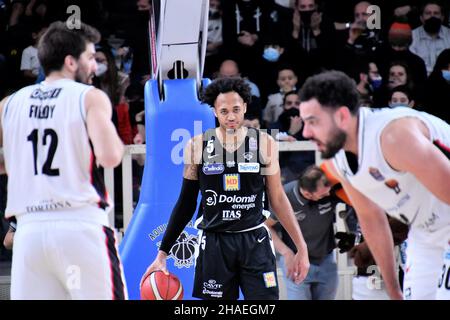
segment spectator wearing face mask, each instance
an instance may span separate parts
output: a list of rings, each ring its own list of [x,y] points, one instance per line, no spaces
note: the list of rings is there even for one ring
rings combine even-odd
[[[297,90],[296,86],[298,81],[297,77],[295,73],[290,67],[282,66],[278,72],[278,76],[276,82],[278,86],[278,92],[270,94],[267,99],[267,103],[263,111],[263,119],[266,124],[268,128],[272,128],[277,120],[284,110],[283,106],[285,97],[288,93]]]
[[[359,94],[359,98],[361,106],[372,107],[373,105],[374,96],[378,94],[382,85],[382,78],[380,74],[376,62],[368,62],[363,60],[361,61],[356,61],[354,64],[354,68],[350,74],[350,75],[355,81],[357,85],[356,88]]]
[[[434,69],[427,81],[425,89],[424,111],[432,114],[442,119],[448,123],[450,123],[450,113],[448,104],[450,100],[450,49],[445,49],[438,57]]]
[[[258,56],[254,57],[259,67],[255,72],[254,80],[260,90],[261,96],[261,102],[264,106],[267,104],[269,95],[280,91],[279,85],[277,82],[280,70],[286,68],[292,68],[288,56],[288,51],[283,43],[275,33],[271,32],[270,34],[264,37],[263,43],[264,45]],[[290,89],[284,92],[292,90]]]
[[[117,70],[114,59],[108,47],[97,46],[95,56],[98,65],[93,82],[95,86],[105,92],[110,99],[113,107],[113,121],[123,142],[126,144],[132,144],[133,136],[129,115],[129,107],[125,99],[125,91],[129,84],[129,80],[127,75]]]
[[[238,62],[243,74],[253,80],[255,79],[255,72],[259,67],[256,58],[262,50],[264,36],[273,28],[274,18],[272,14],[273,10],[273,0],[226,0],[221,3],[222,7],[223,35],[223,46],[226,56],[231,57]]]
[[[413,41],[410,47],[411,51],[419,56],[424,60],[429,75],[432,72],[438,56],[444,49],[450,48],[450,29],[443,25],[444,16],[441,4],[437,1],[427,1],[423,7],[422,7],[420,19],[423,25],[415,29],[414,28],[412,35]]]
[[[411,73],[411,77],[416,88],[420,91],[423,89],[427,76],[426,66],[423,60],[417,55],[410,51],[409,47],[412,42],[412,30],[408,23],[404,23],[394,22],[391,26],[388,33],[388,45],[376,54],[376,59],[377,63],[380,68],[380,72],[383,78],[388,77],[389,71],[389,67],[393,61],[403,61],[409,66]]]
[[[402,107],[407,107],[414,108],[415,106],[415,102],[413,97],[412,92],[407,86],[397,86],[391,90],[389,102],[389,107],[391,108]]]
[[[285,30],[282,35],[287,46],[295,59],[291,62],[297,62],[300,64],[295,66],[297,73],[305,77],[305,78],[319,71],[324,68],[331,68],[334,60],[334,28],[332,22],[320,10],[317,0],[296,0],[290,19],[287,19]]]
[[[416,101],[423,101],[423,93],[421,89],[416,86],[412,77],[411,69],[405,62],[401,61],[395,61],[390,64],[388,74],[384,79],[383,84],[378,94],[374,96],[374,103],[376,107],[387,107],[389,102],[391,90],[399,86],[406,86],[410,90],[415,93]]]

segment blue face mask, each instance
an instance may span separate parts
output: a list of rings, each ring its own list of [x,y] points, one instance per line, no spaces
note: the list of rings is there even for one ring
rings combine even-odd
[[[375,90],[376,90],[380,88],[382,84],[382,77],[378,77],[380,78],[372,79],[371,78],[370,83],[374,91]]]
[[[450,82],[450,71],[448,70],[442,70],[442,75],[444,79],[448,82]]]
[[[391,108],[402,107],[406,107],[409,106],[403,103],[390,103],[389,106]]]
[[[265,49],[263,54],[263,58],[269,61],[274,62],[278,61],[280,55],[279,51],[271,47],[269,47]]]

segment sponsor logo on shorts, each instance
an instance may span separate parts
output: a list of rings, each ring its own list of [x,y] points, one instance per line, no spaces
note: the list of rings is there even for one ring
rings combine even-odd
[[[208,295],[215,298],[222,298],[223,294],[223,290],[222,292],[221,289],[223,285],[218,283],[217,282],[216,280],[212,279],[211,279],[207,281],[209,282],[204,282],[203,285],[203,289],[202,293],[206,295]]]
[[[266,272],[268,273],[264,273],[263,276],[266,288],[276,287],[277,285],[276,281],[275,274],[274,272]]]
[[[258,238],[257,241],[258,243],[262,243],[266,238],[266,236],[262,237],[264,238]]]
[[[240,189],[240,175],[238,174],[225,174],[223,177],[223,183],[224,191],[239,191]]]
[[[203,166],[202,170],[205,175],[214,175],[223,173],[225,168],[224,169],[224,165],[220,163],[215,163],[213,164],[203,165]]]
[[[239,210],[223,210],[222,216],[222,220],[225,221],[232,221],[239,220],[241,216],[241,211]]]
[[[239,163],[238,166],[238,172],[241,173],[258,173],[260,170],[260,164],[258,163]]]

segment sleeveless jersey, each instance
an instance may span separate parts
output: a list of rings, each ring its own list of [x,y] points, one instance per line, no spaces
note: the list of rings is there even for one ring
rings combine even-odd
[[[350,182],[353,186],[393,217],[411,226],[422,228],[432,232],[450,223],[450,206],[436,198],[413,174],[406,172],[400,172],[391,168],[384,158],[381,149],[381,134],[384,128],[393,120],[406,117],[418,118],[425,124],[429,131],[431,141],[449,157],[450,135],[450,126],[442,120],[432,115],[405,107],[401,107],[393,109],[379,109],[373,110],[366,108],[361,108],[359,114],[358,151],[358,169],[356,173],[352,172],[345,151],[341,149],[332,160],[340,175]]]
[[[265,179],[260,170],[266,167],[262,162],[259,152],[260,134],[258,130],[249,128],[246,136],[243,142],[235,152],[229,153],[222,145],[215,133],[215,129],[211,129],[203,134],[203,151],[202,162],[198,168],[198,174],[202,199],[196,224],[197,228],[208,231],[223,232],[238,232],[254,228],[262,224],[268,217],[264,215]]]
[[[6,217],[17,216],[33,213],[35,215],[46,212],[64,212],[68,210],[88,206],[101,208],[100,215],[109,204],[103,181],[100,176],[91,144],[87,132],[84,100],[86,92],[93,88],[66,78],[50,83],[44,82],[24,88],[12,95],[5,103],[2,115],[3,141],[6,170],[8,174],[8,193]]]

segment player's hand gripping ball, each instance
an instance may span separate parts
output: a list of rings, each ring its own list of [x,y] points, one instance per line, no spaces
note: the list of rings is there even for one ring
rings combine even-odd
[[[140,291],[141,295],[141,300],[182,300],[183,296],[183,287],[178,277],[171,273],[167,275],[162,271],[155,271],[148,275],[145,279],[143,283]]]

